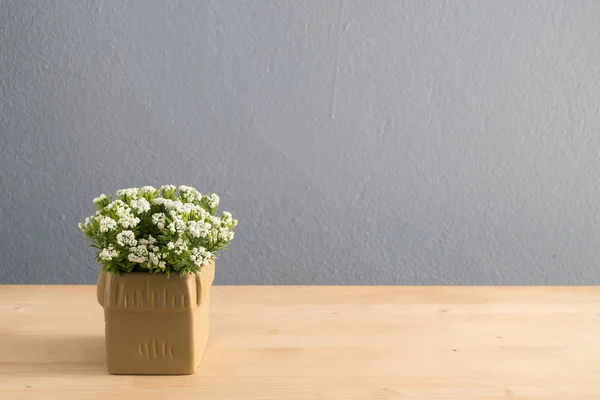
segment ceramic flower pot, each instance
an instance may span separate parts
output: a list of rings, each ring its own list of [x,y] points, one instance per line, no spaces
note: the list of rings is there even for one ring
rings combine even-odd
[[[129,273],[115,276],[103,270],[98,279],[97,291],[98,301],[104,309],[106,350],[108,372],[112,374],[138,374],[142,375],[193,374],[201,360],[207,343],[209,328],[209,300],[210,290],[214,277],[214,260],[208,266],[204,267],[198,275],[186,274],[181,279],[179,275],[172,275],[168,279],[165,274]]]

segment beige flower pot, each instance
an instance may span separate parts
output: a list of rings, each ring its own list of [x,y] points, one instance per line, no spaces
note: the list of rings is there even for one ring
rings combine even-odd
[[[104,308],[107,364],[108,372],[112,374],[193,374],[201,360],[207,343],[209,328],[209,295],[214,276],[214,261],[198,275],[186,275],[181,278],[175,274],[168,278],[164,274],[132,273],[115,276],[103,270],[98,279],[97,291],[98,301]]]

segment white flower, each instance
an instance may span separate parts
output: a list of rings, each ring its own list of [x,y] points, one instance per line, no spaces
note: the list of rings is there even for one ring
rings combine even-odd
[[[158,228],[162,230],[165,227],[166,217],[164,213],[157,213],[152,215],[152,223],[156,225],[157,225]]]
[[[188,249],[187,243],[185,242],[180,238],[175,243],[175,249],[174,253],[178,255],[182,254],[182,252]]]
[[[200,237],[200,230],[199,223],[194,221],[190,221],[189,223],[188,221],[188,230],[192,236],[197,238]]]
[[[138,193],[138,189],[136,188],[129,188],[125,189],[121,189],[117,191],[117,195],[119,196],[123,196],[123,195],[131,197],[137,197]]]
[[[169,205],[167,208],[169,211],[172,210],[178,210],[183,207],[183,203],[179,200],[175,200],[170,204]]]
[[[173,219],[173,220],[168,226],[169,230],[174,233],[176,232],[180,233],[184,233],[186,230],[186,225],[185,221],[173,211],[170,214]]]
[[[175,242],[171,242],[167,243],[167,249],[171,250],[175,250],[174,251],[175,254],[179,255],[188,249],[187,244],[184,240],[180,238]]]
[[[142,186],[144,187],[140,188],[140,192],[144,193],[155,192],[156,190],[157,189],[152,186]]]
[[[195,211],[198,216],[198,218],[202,220],[205,219],[211,215],[207,212],[207,211],[200,207],[199,206],[197,210],[195,210]]]
[[[190,259],[195,265],[199,267],[208,265],[212,256],[212,252],[206,251],[206,249],[202,247],[197,247],[199,248],[192,248],[191,250]]]
[[[148,256],[149,262],[152,265],[158,265],[160,261],[159,257],[155,254],[151,252],[147,254],[149,255]]]
[[[83,223],[79,223],[78,225],[80,229],[83,229],[89,227],[89,226],[92,222],[92,218],[88,217],[86,217],[85,221]]]
[[[130,206],[138,212],[138,214],[143,213],[150,210],[150,204],[145,198],[141,198],[137,200],[133,200],[130,202]]]
[[[109,261],[118,256],[119,255],[118,251],[115,250],[112,245],[107,248],[104,248],[99,254],[100,259],[105,261]]]
[[[153,236],[149,235],[148,238],[148,242],[150,245],[154,245],[156,242],[157,241]]]
[[[187,202],[192,203],[198,201],[200,201],[202,197],[201,193],[194,188],[188,186],[182,185],[178,187],[182,198]]]
[[[163,194],[166,192],[174,192],[176,189],[177,188],[173,185],[162,185],[160,189]]]
[[[128,256],[128,260],[132,262],[141,263],[148,261],[148,251],[146,246],[144,245],[138,245],[138,246],[130,248],[130,252]]]
[[[119,245],[133,247],[137,245],[137,241],[136,241],[134,232],[133,232],[129,230],[125,230],[117,234],[117,241]]]
[[[199,237],[203,237],[203,238],[207,236],[211,227],[211,225],[210,224],[199,221],[198,222],[194,221],[190,221],[189,223],[188,221],[188,230],[192,236],[197,238]]]
[[[120,206],[120,204],[117,208],[116,213],[119,218],[119,223],[125,228],[136,227],[140,220],[131,213],[131,211],[127,205]]]
[[[128,218],[121,218],[119,222],[125,228],[129,228],[137,226],[137,225],[139,222],[140,221],[139,218],[134,217],[130,217]]]
[[[125,204],[122,200],[119,199],[116,199],[107,206],[107,208],[111,209],[116,208],[120,206],[126,206],[126,202]]]
[[[232,231],[230,231],[227,236],[227,241],[231,241],[234,237],[234,232]]]
[[[95,198],[94,197],[93,203],[96,204],[103,202],[108,197],[104,194],[101,194],[101,195]]]
[[[226,239],[228,237],[229,231],[227,228],[220,228],[218,231],[219,236],[222,238]]]
[[[208,203],[210,208],[216,208],[219,204],[219,196],[213,193],[209,196],[208,197]]]
[[[221,221],[222,226],[226,226],[230,229],[236,226],[238,222],[237,220],[233,219],[231,213],[225,211],[221,214],[223,214]]]
[[[188,213],[195,212],[199,214],[205,213],[207,212],[200,207],[200,206],[190,203],[184,203],[180,205],[176,205],[175,211],[179,213]]]
[[[176,210],[177,209],[182,206],[183,203],[179,200],[173,200],[162,198],[158,198],[153,201],[154,206],[155,205],[162,205],[164,206],[166,211]]]
[[[99,219],[100,228],[100,232],[104,233],[105,232],[109,232],[107,231],[114,230],[117,226],[117,222],[111,218],[109,217],[103,217]]]
[[[116,213],[119,218],[127,217],[131,215],[131,213],[128,206],[126,205],[118,205],[116,208]]]

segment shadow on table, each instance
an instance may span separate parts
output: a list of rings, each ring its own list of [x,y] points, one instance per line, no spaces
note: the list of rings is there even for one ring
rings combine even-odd
[[[16,366],[24,366],[28,368],[43,369],[45,374],[61,374],[76,375],[107,374],[105,364],[105,345],[103,336],[89,336],[67,335],[60,336],[24,335],[22,336],[13,336],[7,341],[0,345],[0,363]]]

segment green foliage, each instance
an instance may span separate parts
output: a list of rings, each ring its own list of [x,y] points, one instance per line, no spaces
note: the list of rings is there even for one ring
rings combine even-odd
[[[219,198],[214,194],[204,196],[193,187],[166,185],[157,190],[149,186],[119,190],[114,201],[112,195],[102,195],[93,200],[99,211],[78,225],[83,233],[91,242],[90,246],[97,250],[95,258],[106,270],[114,274],[143,271],[149,273],[180,274],[197,273],[227,247],[234,236],[233,228],[238,224],[229,212],[223,212],[221,217],[217,217]]]

